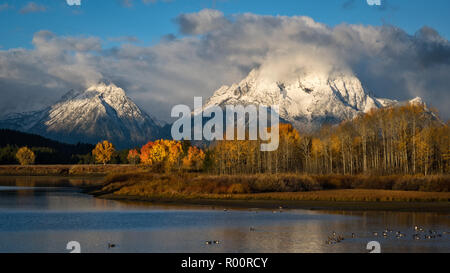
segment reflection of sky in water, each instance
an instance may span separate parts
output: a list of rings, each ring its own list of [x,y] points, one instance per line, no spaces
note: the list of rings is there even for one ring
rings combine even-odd
[[[383,252],[450,252],[450,235],[444,235],[440,238],[416,241],[412,239],[413,226],[417,225],[437,231],[450,231],[450,218],[449,214],[393,212],[323,212],[299,210],[284,210],[282,214],[266,210],[253,210],[245,209],[224,211],[220,208],[193,206],[154,206],[143,203],[125,203],[94,198],[71,188],[56,188],[48,187],[15,189],[0,187],[0,252],[66,252],[65,247],[68,241],[80,241],[83,252],[366,252],[366,243],[372,240],[380,241]],[[405,233],[407,237],[397,240],[392,232],[387,238],[373,236],[372,231],[381,232],[386,228]],[[333,230],[347,238],[343,242],[335,245],[326,245],[325,242]],[[206,240],[220,240],[220,245],[205,245]],[[118,245],[113,249],[107,248],[108,241]],[[357,238],[351,238],[351,232],[357,234]]]

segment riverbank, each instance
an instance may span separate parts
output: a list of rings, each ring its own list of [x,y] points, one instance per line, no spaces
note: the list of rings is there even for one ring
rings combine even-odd
[[[16,165],[0,165],[0,175],[3,176],[105,176],[112,173],[128,173],[132,172],[137,173],[142,171],[141,167],[134,165],[121,165],[110,164],[106,165],[30,165],[26,166]]]
[[[404,177],[322,176],[312,176],[297,174],[256,175],[214,176],[203,174],[174,174],[132,173],[110,175],[105,179],[105,183],[102,188],[92,192],[96,196],[102,198],[126,201],[143,201],[155,203],[189,204],[228,207],[259,208],[265,208],[276,209],[280,207],[303,209],[332,210],[382,210],[405,211],[429,211],[450,212],[450,193],[447,189],[450,182],[448,177]],[[440,192],[426,190],[433,188],[443,190]],[[410,190],[399,190],[402,186]]]
[[[398,201],[384,202],[362,201],[331,201],[309,200],[273,199],[258,199],[257,193],[253,196],[248,196],[248,199],[239,199],[239,195],[229,199],[223,198],[214,198],[210,197],[198,198],[200,197],[191,198],[147,196],[148,197],[140,196],[123,195],[111,194],[98,195],[97,198],[127,202],[146,202],[154,204],[169,205],[195,205],[217,207],[225,209],[238,208],[251,208],[270,209],[276,212],[281,212],[285,209],[325,210],[334,211],[387,211],[410,212],[427,212],[450,213],[450,202],[446,201],[435,202],[421,201],[414,201],[402,202]],[[377,190],[371,190],[372,193]]]

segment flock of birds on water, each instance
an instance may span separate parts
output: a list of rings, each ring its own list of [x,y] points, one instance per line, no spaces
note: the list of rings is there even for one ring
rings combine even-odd
[[[412,240],[423,240],[440,238],[444,235],[450,235],[450,232],[445,231],[441,233],[430,229],[426,230],[422,227],[414,226],[414,232],[412,235]],[[398,239],[405,238],[408,236],[400,231],[393,232],[395,231],[386,228],[383,232],[372,232],[373,237],[394,238]],[[344,236],[340,235],[333,231],[332,233],[324,243],[328,245],[340,243],[345,240]],[[351,238],[357,238],[357,235],[355,233],[351,233]]]
[[[412,239],[417,240],[423,240],[441,238],[445,235],[450,235],[450,232],[443,231],[445,232],[440,233],[434,230],[429,229],[428,231],[423,228],[416,225],[414,228],[414,232],[412,235]],[[381,236],[384,238],[392,238],[394,237],[398,239],[405,238],[408,236],[400,231],[394,231],[387,228],[381,232],[372,232],[373,237],[377,237]],[[345,240],[344,236],[336,233],[334,230],[325,242],[325,244],[329,245],[336,244],[340,243]],[[207,245],[219,245],[221,242],[218,240],[209,240],[204,242]],[[112,243],[108,243],[108,249],[116,248],[116,244]],[[281,205],[278,211],[274,209],[273,213],[282,212],[283,207]],[[252,232],[256,231],[256,228],[252,226],[248,229]],[[357,238],[357,235],[355,233],[351,233],[351,238]],[[229,210],[224,209],[225,212]]]
[[[450,232],[445,231],[441,233],[430,229],[427,231],[422,227],[414,226],[414,232],[412,235],[412,239],[417,240],[422,240],[440,238],[444,235],[450,235]],[[372,232],[373,237],[377,237],[381,236],[384,238],[396,238],[398,239],[405,238],[408,236],[400,231],[395,232],[387,228],[381,232]],[[330,245],[340,243],[345,240],[344,236],[337,233],[333,231],[332,233],[325,242],[325,244]],[[220,241],[205,241],[206,245],[220,244]],[[281,213],[284,207],[280,206],[278,210],[274,210],[273,213]],[[251,232],[256,231],[256,227],[250,227],[249,229]],[[357,235],[355,233],[351,233],[351,238],[357,238]],[[229,210],[224,209],[225,212]]]

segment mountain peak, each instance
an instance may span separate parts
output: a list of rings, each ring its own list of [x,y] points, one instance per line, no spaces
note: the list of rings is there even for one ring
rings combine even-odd
[[[215,92],[211,98],[205,103],[205,108],[215,105],[223,106],[240,104],[245,105],[278,105],[280,110],[280,117],[291,123],[298,129],[302,131],[312,131],[319,128],[323,123],[334,124],[353,118],[359,114],[367,112],[374,108],[378,108],[396,103],[396,101],[376,98],[366,91],[358,78],[352,73],[348,71],[316,71],[296,70],[279,72],[269,68],[258,68],[251,71],[248,76],[238,83],[230,86],[223,86]]]
[[[84,142],[95,143],[102,140],[108,140],[120,148],[125,148],[138,146],[150,140],[162,137],[162,128],[147,114],[138,107],[126,94],[124,90],[113,83],[100,82],[88,88],[83,93],[72,90],[65,94],[59,102],[42,110],[25,115],[18,115],[11,119],[0,121],[0,127],[38,134],[43,136],[70,143]]]
[[[90,92],[94,91],[100,93],[116,93],[125,96],[125,92],[124,90],[113,83],[112,82],[110,83],[102,81],[98,83],[87,88],[85,92]]]

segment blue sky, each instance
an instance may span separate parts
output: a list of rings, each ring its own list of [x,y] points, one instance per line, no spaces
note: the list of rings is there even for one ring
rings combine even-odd
[[[205,8],[212,8],[220,10],[227,16],[247,12],[263,15],[306,15],[311,17],[316,21],[332,26],[343,23],[353,24],[376,25],[389,24],[400,27],[412,35],[424,25],[434,28],[448,40],[450,36],[450,21],[448,15],[450,8],[450,1],[446,0],[394,0],[384,1],[381,7],[369,6],[365,0],[325,0],[321,1],[299,0],[157,0],[152,3],[145,4],[140,0],[81,0],[82,6],[68,6],[65,0],[34,0],[34,9],[23,10],[31,1],[15,0],[0,0],[0,46],[4,49],[20,47],[32,48],[31,39],[38,30],[49,30],[59,35],[70,36],[77,36],[81,35],[94,36],[102,38],[105,46],[114,45],[116,40],[110,38],[125,36],[131,36],[139,39],[141,45],[152,45],[158,43],[162,36],[169,34],[179,35],[177,27],[173,20],[181,13],[193,13]]]

